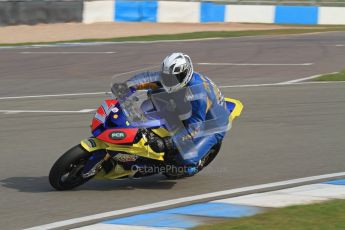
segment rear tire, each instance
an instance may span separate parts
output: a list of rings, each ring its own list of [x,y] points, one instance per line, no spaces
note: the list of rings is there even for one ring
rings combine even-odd
[[[212,147],[208,154],[207,153],[205,157],[204,155],[203,162],[204,160],[203,168],[209,165],[216,157],[220,150],[222,143],[223,142],[220,142],[218,143]]]
[[[181,179],[187,177],[186,174],[182,174],[168,173],[166,172],[162,174],[168,179],[172,180],[176,180]]]
[[[57,190],[70,190],[83,184],[92,178],[83,178],[81,173],[87,161],[91,154],[84,149],[83,149],[81,145],[77,145],[69,150],[58,159],[53,166],[50,171],[49,176],[49,181],[52,187],[53,187]]]

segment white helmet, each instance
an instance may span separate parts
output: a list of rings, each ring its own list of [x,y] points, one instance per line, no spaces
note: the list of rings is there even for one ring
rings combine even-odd
[[[163,61],[161,71],[161,82],[164,88],[168,92],[174,92],[182,88],[188,84],[192,77],[193,71],[193,67],[191,59],[189,56],[183,53],[173,53],[167,56]]]

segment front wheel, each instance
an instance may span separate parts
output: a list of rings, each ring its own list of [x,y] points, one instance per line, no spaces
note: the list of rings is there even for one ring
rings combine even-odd
[[[49,176],[49,181],[52,187],[58,190],[69,190],[79,186],[86,182],[91,178],[83,178],[81,173],[87,161],[90,156],[90,153],[83,149],[81,145],[77,145],[69,150],[58,159],[53,166],[50,171]]]

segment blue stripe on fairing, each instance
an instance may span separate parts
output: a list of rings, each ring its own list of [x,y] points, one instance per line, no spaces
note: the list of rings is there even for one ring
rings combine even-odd
[[[202,2],[201,5],[200,22],[224,22],[225,14],[225,5],[218,4],[212,3]]]
[[[281,24],[317,24],[318,22],[318,7],[316,6],[276,6],[275,11],[275,18],[274,23]]]
[[[235,103],[227,101],[225,101],[226,105],[227,108],[229,112],[232,112],[234,109],[236,105]]]
[[[338,179],[340,180],[335,180],[324,182],[321,184],[325,184],[340,185],[345,185],[345,179]]]
[[[116,0],[115,3],[115,16],[114,20],[117,21],[141,22],[156,22],[157,20],[157,11],[158,5],[157,1],[134,1],[120,0]]]
[[[254,215],[261,211],[260,208],[243,205],[237,205],[233,204],[223,203],[211,202],[213,203],[204,203],[191,205],[167,210],[161,211],[161,213],[174,214],[181,214],[198,216],[217,217],[232,218],[236,218]]]
[[[186,228],[191,228],[201,224],[199,221],[193,220],[193,218],[192,217],[169,214],[159,212],[155,212],[153,213],[141,214],[128,217],[121,218],[108,221],[102,222],[102,224],[110,224],[131,225],[138,226],[159,227],[163,227]]]

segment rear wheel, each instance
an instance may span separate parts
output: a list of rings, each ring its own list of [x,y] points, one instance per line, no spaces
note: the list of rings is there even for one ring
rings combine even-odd
[[[187,177],[185,173],[168,172],[167,172],[164,172],[163,175],[169,179],[172,180],[176,180],[181,179]]]
[[[219,144],[214,145],[211,149],[202,160],[203,162],[203,166],[202,166],[203,168],[209,165],[216,157],[220,150],[222,142],[217,143]]]
[[[87,161],[90,156],[90,153],[83,149],[81,145],[77,145],[69,150],[58,159],[50,170],[49,179],[51,186],[58,190],[69,190],[79,186],[86,182],[91,178],[83,178],[81,173]]]

